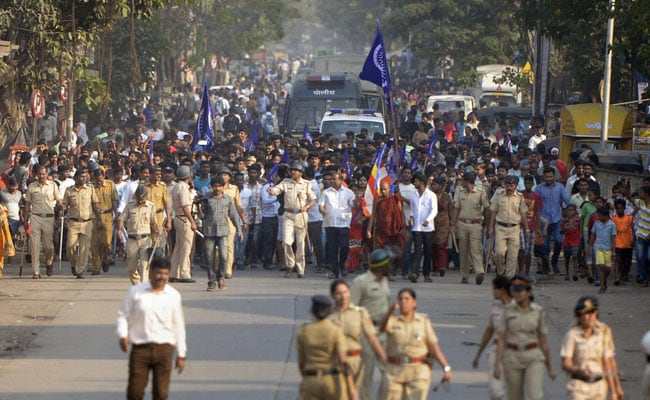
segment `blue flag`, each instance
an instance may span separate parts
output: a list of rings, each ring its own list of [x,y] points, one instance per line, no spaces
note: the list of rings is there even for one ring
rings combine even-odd
[[[399,159],[398,164],[400,167],[400,169],[403,165],[405,160],[406,150],[406,146],[404,145],[399,148]]]
[[[253,124],[251,131],[246,143],[244,143],[244,148],[245,146],[246,151],[252,152],[256,151],[257,146],[259,143],[259,136],[258,132],[259,128],[259,124]]]
[[[313,145],[312,139],[313,141],[309,128],[307,124],[305,124],[303,130],[303,139],[307,140],[310,144],[311,145]]]
[[[279,170],[279,163],[274,163],[273,167],[267,173],[268,181],[271,182],[273,181]]]
[[[411,169],[413,174],[414,174],[419,170],[418,157],[418,153],[416,152],[413,156],[410,163],[410,169]]]
[[[508,154],[512,155],[513,151],[513,149],[510,135],[509,134],[505,134],[504,137],[504,145],[508,153]]]
[[[437,131],[434,130],[434,132],[431,137],[429,142],[429,146],[427,154],[428,154],[428,157],[433,157],[434,154],[435,144],[437,141]]]
[[[343,156],[341,162],[341,168],[345,171],[347,176],[347,180],[351,180],[351,171],[349,161],[349,156],[348,149],[346,148]]]
[[[397,164],[396,157],[394,149],[394,146],[391,146],[390,149],[388,156],[387,165],[387,173],[393,182],[396,182],[398,177]]]
[[[196,128],[192,144],[192,149],[200,149],[198,142],[204,139],[207,143],[202,146],[202,150],[210,152],[214,149],[214,128],[213,123],[215,116],[215,112],[213,106],[210,101],[210,97],[207,82],[204,83],[204,87],[199,115],[197,121]]]
[[[290,161],[288,149],[285,149],[283,154],[282,155],[281,162],[286,164],[290,164],[291,160]]]
[[[362,70],[359,75],[360,79],[372,82],[382,87],[388,111],[391,112],[392,108],[392,104],[390,95],[391,87],[389,70],[384,43],[380,28],[379,21],[377,21],[377,33],[365,62]]]

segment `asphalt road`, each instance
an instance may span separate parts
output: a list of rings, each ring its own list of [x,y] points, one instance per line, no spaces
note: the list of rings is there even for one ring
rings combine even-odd
[[[124,267],[119,263],[106,274],[82,280],[73,279],[65,262],[62,272],[39,281],[16,277],[16,267],[8,267],[5,277],[0,280],[0,299],[3,305],[0,356],[0,399],[30,400],[114,399],[124,397],[127,375],[127,355],[119,350],[115,329],[116,312],[129,286]],[[296,399],[299,380],[295,347],[295,334],[300,324],[309,321],[310,296],[317,293],[327,294],[329,282],[323,274],[307,273],[307,279],[284,279],[280,271],[256,270],[238,271],[226,290],[208,293],[204,271],[195,271],[196,284],[173,284],[183,295],[189,348],[186,372],[172,375],[171,399]],[[461,285],[458,273],[452,271],[443,278],[434,278],[434,283],[412,283],[399,279],[392,284],[393,298],[401,287],[413,286],[418,294],[418,310],[429,315],[454,374],[449,391],[432,392],[430,398],[451,399],[487,399],[486,357],[482,358],[479,370],[472,369],[471,363],[488,317],[492,297],[489,278],[483,285]],[[650,327],[647,310],[633,304],[647,304],[649,291],[629,285],[602,296],[602,319],[613,325],[628,400],[638,398],[640,377],[645,361],[637,349],[641,334]],[[549,340],[554,368],[560,377],[553,383],[546,376],[545,399],[564,399],[566,379],[560,368],[559,349],[564,332],[572,321],[572,310],[577,298],[583,293],[595,293],[596,289],[583,282],[554,282],[535,285],[537,300],[549,310]],[[437,382],[441,376],[440,366],[435,367],[432,382]],[[380,379],[376,370],[375,387]]]

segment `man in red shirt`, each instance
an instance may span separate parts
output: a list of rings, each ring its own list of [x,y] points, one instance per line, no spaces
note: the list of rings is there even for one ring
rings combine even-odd
[[[524,270],[518,272],[530,277],[530,267],[534,251],[535,237],[543,233],[537,231],[540,227],[539,220],[539,215],[542,205],[540,194],[532,190],[534,183],[534,178],[531,174],[524,177],[524,190],[520,192],[524,198],[526,204],[528,208],[526,222],[522,221],[522,225],[520,242],[521,244],[518,259],[519,267],[524,266]],[[524,223],[527,223],[531,233],[527,241],[524,234],[525,227]]]

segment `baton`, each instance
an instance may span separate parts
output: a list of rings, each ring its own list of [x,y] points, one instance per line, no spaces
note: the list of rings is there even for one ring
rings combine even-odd
[[[62,266],[62,255],[63,239],[64,221],[65,215],[61,215],[60,235],[60,240],[59,259],[59,272],[61,272]]]
[[[195,234],[196,234],[202,238],[204,238],[205,237],[203,233],[198,230],[197,230],[193,232],[195,232]]]
[[[455,233],[453,232],[451,232],[452,241],[452,245],[455,252],[456,250],[456,253],[459,253],[458,246]]]
[[[159,242],[160,240],[161,235],[158,235],[156,242],[155,242],[150,254],[148,262],[150,264],[152,260]]]

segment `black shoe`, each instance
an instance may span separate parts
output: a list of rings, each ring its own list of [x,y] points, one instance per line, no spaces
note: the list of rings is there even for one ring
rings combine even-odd
[[[444,277],[446,272],[446,270],[444,269],[439,269],[439,271],[438,272],[440,277]]]
[[[305,275],[303,274],[297,274],[297,278],[302,279],[306,278],[305,277]]]
[[[477,285],[481,285],[484,280],[484,274],[482,273],[480,273],[476,275],[476,277],[475,281]]]
[[[85,278],[82,273],[80,273],[76,275],[76,278],[79,279],[85,279]]]
[[[419,275],[415,273],[413,273],[409,275],[409,281],[413,282],[411,283],[416,283],[418,281]]]
[[[103,272],[107,273],[108,272],[110,267],[110,263],[108,262],[102,262],[102,268]]]
[[[171,276],[168,280],[168,282],[178,282],[178,278],[172,277]]]
[[[464,277],[463,277],[461,281],[461,284],[468,284],[468,278]]]
[[[345,269],[344,268],[341,272],[341,274],[344,278],[345,277],[348,275],[348,271]]]
[[[273,264],[268,263],[264,262],[266,263],[263,263],[263,269],[268,270],[272,270],[275,268],[271,265]]]
[[[331,273],[329,274],[328,274],[327,278],[330,279],[338,279],[338,276],[332,273]]]
[[[213,284],[209,284],[207,288],[207,290],[208,292],[212,292],[216,291],[216,286],[213,282]]]
[[[428,283],[433,282],[432,278],[428,275],[427,274],[424,278],[424,281]]]
[[[176,278],[176,282],[181,283],[194,283],[197,281],[191,278]]]
[[[100,275],[100,271],[92,271],[91,275],[96,276],[96,275]]]

